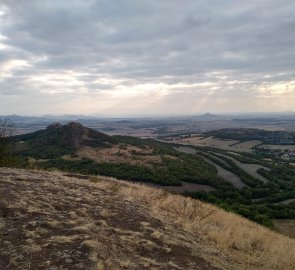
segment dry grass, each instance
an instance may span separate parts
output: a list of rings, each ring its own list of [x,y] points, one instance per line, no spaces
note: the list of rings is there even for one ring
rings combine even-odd
[[[119,145],[115,145],[110,148],[106,148],[98,149],[85,146],[79,149],[77,153],[79,159],[85,157],[93,160],[99,163],[103,162],[116,163],[126,163],[136,165],[151,166],[151,164],[156,164],[160,165],[163,164],[162,158],[157,155],[153,155],[153,151],[151,148],[143,149],[133,146],[129,145],[123,147]],[[72,159],[68,156],[65,156],[64,159]],[[76,159],[78,158],[73,158]]]
[[[160,190],[156,190],[152,188],[139,185],[135,186],[127,185],[122,191],[125,195],[134,200],[138,200],[147,204],[151,207],[152,211],[160,216],[168,217],[176,223],[180,225],[186,230],[195,234],[200,238],[207,242],[212,243],[224,252],[234,255],[235,259],[245,266],[247,270],[252,265],[257,265],[257,269],[294,269],[295,261],[295,241],[287,237],[283,236],[236,215],[224,211],[208,204],[195,200],[176,195],[168,194]]]
[[[93,249],[97,248],[99,245],[99,243],[95,240],[85,240],[83,243],[83,245],[87,246]],[[92,253],[91,255],[93,255]],[[93,256],[92,257],[93,259]]]
[[[78,236],[66,236],[60,235],[62,236],[52,236],[50,240],[53,242],[61,244],[70,243],[72,242],[78,238],[80,237]]]
[[[102,261],[100,261],[96,263],[96,270],[105,270],[105,267]]]
[[[38,252],[42,250],[42,247],[38,245],[36,245],[32,243],[29,243],[31,244],[21,247],[27,252],[25,253],[29,253],[29,254]]]
[[[15,245],[16,253],[26,252],[40,254],[54,253],[64,248],[76,251],[78,246],[88,251],[81,263],[90,262],[92,266],[87,268],[95,270],[102,269],[197,269],[193,267],[185,267],[182,260],[183,256],[187,256],[188,260],[200,264],[200,269],[213,269],[211,268],[202,268],[202,261],[197,261],[199,257],[220,269],[237,270],[293,270],[295,263],[295,241],[248,220],[205,203],[178,195],[174,195],[162,190],[140,184],[133,184],[105,177],[96,177],[96,181],[82,181],[73,177],[66,177],[60,172],[50,173],[19,170],[19,174],[23,174],[23,178],[32,179],[31,183],[27,181],[18,181],[14,191],[13,195],[17,196],[17,192],[22,192],[10,202],[10,209],[15,208],[15,213],[22,211],[16,222],[23,218],[30,217],[17,231],[25,233],[25,243],[21,246]],[[21,266],[29,263],[11,256],[11,265]],[[0,219],[0,227],[15,226],[16,221],[11,219],[10,224]],[[0,178],[0,183],[4,188],[8,185],[12,186],[14,182]],[[170,257],[164,262],[157,258],[157,254],[165,255]],[[49,202],[55,207],[49,208],[43,207]],[[51,245],[57,248],[44,250]],[[33,189],[35,193],[25,193]],[[27,208],[30,202],[32,208]],[[38,255],[33,258],[43,258]],[[81,201],[76,201],[78,196]],[[75,260],[80,259],[80,254]],[[39,180],[36,184],[34,179]]]

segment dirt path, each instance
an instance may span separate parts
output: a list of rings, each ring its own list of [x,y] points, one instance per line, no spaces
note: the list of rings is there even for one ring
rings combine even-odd
[[[60,173],[32,172],[30,171],[0,168],[0,269],[12,270],[17,269],[44,269],[49,270],[94,269],[98,270],[109,269],[165,269],[169,270],[188,269],[218,270],[200,256],[202,248],[194,237],[179,229],[176,225],[165,222],[153,216],[146,206],[129,200],[116,192],[121,187],[115,183],[108,189],[99,188],[87,179],[71,175],[66,176]]]
[[[274,203],[274,205],[285,204],[286,205],[295,201],[295,198],[291,198],[291,199],[284,200],[276,203]]]

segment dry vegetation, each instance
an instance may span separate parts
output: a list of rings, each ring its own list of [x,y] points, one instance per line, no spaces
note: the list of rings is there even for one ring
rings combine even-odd
[[[277,269],[292,270],[295,263],[295,241],[233,214],[226,212],[208,204],[178,195],[173,195],[165,191],[138,184],[132,184],[103,177],[92,177],[85,180],[85,176],[64,174],[59,172],[52,173],[1,168],[0,173],[0,269],[153,269],[230,269],[235,270],[244,269]]]
[[[160,165],[164,163],[159,155],[153,155],[153,149],[149,148],[144,149],[130,145],[124,146],[118,144],[113,146],[109,148],[94,148],[86,146],[81,147],[77,152],[78,157],[72,158],[68,156],[64,157],[64,158],[69,160],[74,159],[80,159],[84,157],[91,159],[99,163],[105,162],[110,163],[127,163],[133,165],[141,165],[149,167],[154,164]]]

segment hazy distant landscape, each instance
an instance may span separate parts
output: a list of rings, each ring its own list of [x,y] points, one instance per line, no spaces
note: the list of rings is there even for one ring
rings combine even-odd
[[[234,115],[217,115],[208,113],[203,115],[176,117],[165,117],[139,118],[135,117],[129,118],[115,118],[107,117],[103,118],[91,116],[76,115],[52,116],[49,115],[40,117],[11,115],[4,115],[0,116],[2,119],[7,118],[14,122],[16,128],[18,133],[28,133],[45,128],[49,125],[56,122],[65,123],[72,121],[77,121],[86,126],[92,128],[110,135],[123,135],[134,136],[144,138],[155,138],[161,136],[186,133],[196,133],[225,128],[254,128],[272,131],[286,131],[295,132],[295,113],[290,112],[288,113],[258,114]]]

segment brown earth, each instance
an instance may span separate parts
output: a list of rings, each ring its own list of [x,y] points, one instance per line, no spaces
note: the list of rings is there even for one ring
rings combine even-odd
[[[291,237],[295,238],[295,219],[272,219],[273,223],[276,229],[283,234],[285,234]]]

